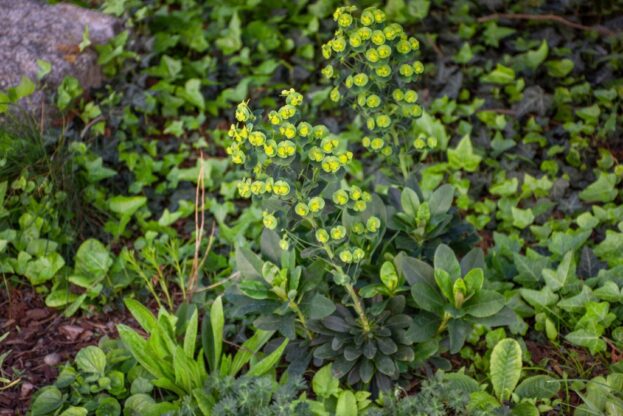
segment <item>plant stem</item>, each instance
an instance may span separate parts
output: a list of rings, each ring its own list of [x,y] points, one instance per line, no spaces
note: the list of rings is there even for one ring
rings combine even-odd
[[[361,322],[363,329],[366,334],[370,332],[371,329],[370,324],[366,316],[361,300],[357,294],[352,284],[349,283],[345,285],[347,291],[353,301],[355,310],[357,313]]]
[[[311,340],[313,339],[313,335],[307,327],[307,323],[305,317],[299,307],[297,303],[292,300],[289,300],[289,306],[296,314],[303,327],[305,332],[308,339]]]

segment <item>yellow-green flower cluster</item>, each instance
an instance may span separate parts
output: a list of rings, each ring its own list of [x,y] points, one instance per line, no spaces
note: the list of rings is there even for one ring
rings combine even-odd
[[[417,103],[418,94],[409,86],[424,72],[424,64],[415,58],[420,46],[418,40],[407,35],[401,25],[394,23],[387,23],[385,13],[381,10],[373,7],[363,10],[358,17],[354,15],[356,8],[352,6],[339,8],[334,12],[334,20],[339,24],[334,37],[322,47],[323,56],[331,62],[322,70],[324,76],[333,81],[334,87],[329,95],[332,100],[338,102],[346,98],[352,99],[365,124],[366,129],[374,136],[367,147],[372,151],[390,155],[394,141],[389,137],[393,135],[406,136],[396,132],[398,126],[406,131],[413,119],[422,115],[422,109]]]
[[[345,185],[332,195],[324,195],[321,190],[332,182],[341,183],[345,166],[352,162],[353,153],[347,150],[345,141],[331,133],[327,127],[321,124],[313,125],[301,118],[302,95],[292,89],[281,92],[286,104],[278,109],[268,113],[264,122],[250,108],[247,101],[240,103],[235,110],[236,123],[231,126],[228,133],[232,141],[226,150],[234,164],[244,166],[245,176],[237,185],[240,196],[244,198],[254,198],[262,201],[270,199],[277,200],[268,204],[274,211],[265,211],[263,217],[264,227],[271,229],[287,230],[304,221],[318,229],[324,225],[327,207],[331,213],[341,209],[349,209],[355,212],[364,212],[372,196],[355,186],[349,187]]]

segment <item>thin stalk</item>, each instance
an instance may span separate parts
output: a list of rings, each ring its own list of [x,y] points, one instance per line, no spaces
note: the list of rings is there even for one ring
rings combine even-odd
[[[368,334],[371,330],[371,327],[364,310],[363,305],[352,284],[349,284],[344,285],[347,291],[353,301],[355,310],[358,315],[363,328],[364,333]]]

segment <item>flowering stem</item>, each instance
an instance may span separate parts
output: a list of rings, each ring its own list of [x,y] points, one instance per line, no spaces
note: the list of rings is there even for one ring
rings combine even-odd
[[[366,316],[361,300],[357,294],[352,284],[351,283],[345,285],[347,291],[353,301],[355,310],[359,316],[363,329],[364,333],[369,333],[371,329],[370,324]]]

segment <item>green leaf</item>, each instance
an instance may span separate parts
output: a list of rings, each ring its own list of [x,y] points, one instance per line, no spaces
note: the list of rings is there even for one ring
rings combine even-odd
[[[387,261],[383,263],[380,272],[380,278],[383,284],[391,291],[395,290],[397,288],[399,281],[398,274],[395,267],[391,261]]]
[[[497,64],[495,69],[486,75],[481,78],[482,82],[500,84],[507,84],[512,83],[515,79],[515,73],[513,69],[505,66],[501,64]]]
[[[262,347],[270,340],[274,333],[274,331],[270,331],[256,330],[253,336],[246,340],[238,350],[234,357],[228,373],[231,376],[236,376],[243,366],[247,364],[255,354],[257,354]]]
[[[556,395],[560,389],[560,382],[552,377],[545,375],[536,375],[525,379],[519,384],[515,390],[515,392],[520,398],[533,399],[549,399]]]
[[[203,346],[210,371],[215,372],[219,371],[219,366],[221,358],[223,345],[224,314],[222,302],[222,296],[218,296],[215,300],[212,305],[209,312],[204,319],[204,327],[202,331],[203,339]]]
[[[607,346],[605,341],[601,339],[601,337],[593,332],[586,329],[580,329],[567,334],[565,337],[568,341],[575,345],[581,346],[589,349],[591,354],[596,354],[600,352],[605,351]]]
[[[75,274],[96,280],[104,278],[107,274],[109,269],[113,263],[110,253],[106,247],[102,243],[95,239],[89,239],[82,243],[77,252],[75,258]]]
[[[597,180],[584,189],[579,195],[581,199],[587,202],[602,202],[604,203],[613,201],[618,196],[618,190],[616,186],[618,179],[615,173],[607,173],[601,172]]]
[[[521,402],[514,407],[511,412],[511,416],[539,416],[540,414],[539,410],[533,403],[529,402]]]
[[[444,184],[435,190],[430,197],[429,204],[431,216],[446,214],[452,206],[452,202],[454,198],[454,187],[448,184]]]
[[[505,401],[509,400],[520,378],[522,367],[522,352],[519,343],[513,339],[507,338],[498,342],[491,353],[490,364],[490,376],[492,385],[495,393],[500,401]]]
[[[595,247],[594,250],[595,255],[613,265],[619,264],[621,259],[621,254],[623,251],[623,234],[612,230],[606,230],[606,238]]]
[[[447,152],[449,166],[455,169],[462,169],[468,172],[475,172],[480,164],[482,157],[474,153],[471,140],[469,135],[465,135],[460,141],[455,149],[448,149]]]
[[[34,287],[50,280],[62,269],[65,264],[65,262],[61,255],[55,252],[53,252],[28,263],[24,273]]]
[[[31,416],[46,416],[54,413],[64,402],[63,396],[60,390],[54,386],[45,386],[37,394],[31,407]]]
[[[449,274],[445,270],[441,269],[435,269],[434,276],[438,287],[446,299],[454,304],[453,282]]]
[[[151,334],[155,332],[158,326],[158,323],[156,319],[149,309],[136,300],[131,298],[124,298],[124,303],[132,315],[143,329],[148,333]]]
[[[218,48],[222,51],[224,55],[229,55],[237,51],[242,47],[241,30],[241,22],[239,16],[237,12],[235,12],[232,17],[227,29],[223,30],[222,37],[217,39],[215,43]]]
[[[557,302],[559,298],[549,287],[545,286],[541,290],[537,290],[522,288],[519,291],[521,295],[531,306],[539,308],[543,308],[547,306],[551,306]]]
[[[404,212],[411,218],[415,219],[418,209],[420,205],[419,197],[418,197],[416,192],[411,188],[405,187],[401,194],[401,205]]]
[[[506,302],[504,296],[492,290],[481,290],[465,302],[462,308],[468,314],[478,318],[484,318],[495,315],[497,313],[503,308]]]
[[[12,95],[12,101],[17,101],[33,94],[35,90],[35,85],[33,81],[29,78],[23,75],[19,84],[15,87],[9,90],[10,95]]]
[[[561,78],[566,76],[573,70],[574,66],[573,62],[569,59],[563,59],[559,60],[554,60],[546,62],[547,71],[550,76],[556,78]]]
[[[43,60],[39,59],[38,58],[36,62],[39,69],[37,73],[37,79],[40,80],[42,79],[51,72],[52,68],[52,66],[50,62]]]
[[[88,411],[86,408],[82,407],[71,406],[62,412],[59,416],[86,416],[88,415]]]
[[[247,373],[247,376],[252,377],[257,377],[261,376],[275,368],[279,362],[284,351],[289,341],[287,337],[278,348],[260,361],[252,365]]]
[[[198,333],[198,312],[196,307],[188,323],[184,337],[183,349],[187,357],[194,357],[194,353],[196,348],[196,341]]]
[[[482,268],[475,268],[470,270],[469,270],[463,279],[465,283],[467,291],[467,294],[471,295],[481,290],[484,283],[484,273]]]
[[[83,372],[102,376],[105,374],[106,364],[106,355],[101,349],[95,346],[88,346],[78,352],[75,358],[76,366]]]
[[[187,80],[183,89],[178,89],[177,94],[179,96],[189,103],[193,105],[199,109],[203,111],[205,108],[205,101],[203,95],[201,91],[201,81],[198,79],[190,79]]]
[[[316,293],[310,300],[309,302],[301,302],[301,308],[303,312],[309,319],[313,320],[317,320],[322,319],[332,314],[336,310],[336,305],[328,298],[320,293]]]
[[[534,214],[530,208],[526,209],[521,209],[517,207],[511,207],[511,211],[513,220],[512,225],[520,229],[525,229],[534,222],[535,218]]]
[[[543,40],[540,46],[537,50],[531,51],[526,52],[525,57],[524,56],[526,66],[534,71],[542,63],[544,62],[548,55],[549,49],[547,41]]]
[[[339,389],[339,380],[333,376],[331,363],[323,367],[317,371],[312,380],[312,388],[314,393],[318,396],[322,398],[328,398],[332,396],[337,396]]]
[[[415,302],[420,309],[440,315],[443,313],[443,308],[445,303],[442,297],[434,288],[427,284],[422,282],[417,282],[412,285],[411,293]]]
[[[552,253],[562,257],[565,254],[570,251],[577,251],[586,241],[592,233],[592,230],[585,230],[575,231],[569,230],[566,232],[553,232],[548,242],[548,248]]]
[[[108,208],[113,212],[117,214],[121,217],[130,217],[139,209],[144,206],[147,202],[147,198],[142,196],[116,196],[108,199]]]
[[[357,416],[358,414],[357,400],[353,392],[349,390],[343,390],[339,395],[336,407],[336,411],[335,416]]]
[[[270,291],[265,282],[257,280],[243,280],[239,285],[239,289],[247,296],[253,299],[260,300],[266,299],[269,297]]]
[[[262,278],[262,269],[263,263],[261,259],[247,247],[237,247],[235,255],[236,261],[236,268],[240,273],[243,279],[247,279]]]
[[[546,284],[551,290],[555,292],[563,288],[569,279],[573,277],[575,273],[574,254],[571,250],[565,254],[556,271],[549,269],[544,269],[542,273]]]
[[[440,269],[445,270],[453,281],[461,277],[461,269],[460,264],[451,248],[444,244],[440,244],[437,248],[434,255],[434,265],[435,269]]]

